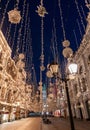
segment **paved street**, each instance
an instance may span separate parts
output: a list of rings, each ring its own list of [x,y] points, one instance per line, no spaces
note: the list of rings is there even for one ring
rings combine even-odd
[[[48,128],[46,130],[51,130],[53,127],[53,130],[72,130],[70,128],[70,124],[68,119],[58,118],[52,118],[51,121],[52,121],[52,125],[51,126],[49,125],[47,126],[48,125],[43,125],[43,127],[44,129],[42,130],[45,130],[46,127]],[[84,121],[78,120],[74,120],[75,128],[75,130],[90,130],[90,121]]]
[[[27,119],[23,119],[11,122],[4,123],[0,125],[0,130],[40,130],[40,128],[41,124],[40,126],[41,122],[40,124],[41,119],[39,118],[31,118],[33,119],[29,118],[25,118]]]
[[[69,120],[65,119],[55,118],[51,118],[49,119],[53,122],[50,124],[43,124],[42,120],[40,119],[42,118],[25,118],[27,119],[23,119],[16,121],[10,122],[1,124],[0,126],[0,130],[70,130]],[[75,130],[90,130],[90,121],[86,121],[77,120],[73,121],[75,122]]]

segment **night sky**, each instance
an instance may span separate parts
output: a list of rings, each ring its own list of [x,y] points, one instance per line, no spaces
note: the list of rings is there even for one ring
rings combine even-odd
[[[61,64],[63,61],[62,51],[63,49],[62,42],[64,41],[64,37],[63,30],[64,28],[65,34],[65,38],[70,41],[70,45],[74,52],[77,50],[84,35],[87,22],[86,19],[88,12],[88,10],[85,4],[85,1],[83,0],[43,0],[44,7],[45,7],[48,14],[46,14],[43,20],[44,22],[43,38],[44,40],[44,55],[45,57],[44,64],[46,68],[48,63],[53,61],[54,59],[54,53],[55,51],[55,55],[58,51],[58,56]],[[40,78],[39,74],[40,72],[40,66],[41,46],[41,17],[36,13],[37,7],[37,6],[41,5],[39,0],[19,0],[18,10],[21,11],[21,18],[23,15],[23,21],[16,25],[9,22],[7,12],[14,9],[16,2],[16,0],[1,0],[0,5],[0,19],[1,23],[3,18],[3,25],[1,29],[3,32],[9,44],[12,49],[12,56],[13,58],[16,54],[16,50],[18,46],[19,50],[19,53],[24,53],[26,57],[25,61],[26,63],[26,68],[27,72],[32,72],[32,66],[34,66],[36,74],[37,82],[39,82]],[[45,82],[46,78],[46,69],[43,73],[43,82]],[[19,32],[21,28],[21,37],[19,37]],[[60,13],[60,8],[61,10],[62,16]],[[62,24],[63,22],[63,26],[62,28]],[[20,38],[18,41],[18,37]],[[5,17],[5,18],[2,17],[6,16]],[[8,6],[7,4],[8,1]],[[24,4],[25,1],[25,6]],[[60,19],[62,18],[63,20]],[[16,33],[15,31],[16,28]]]

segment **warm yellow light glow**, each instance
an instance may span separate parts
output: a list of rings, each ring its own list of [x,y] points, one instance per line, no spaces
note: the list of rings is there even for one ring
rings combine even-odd
[[[57,63],[53,63],[49,65],[50,70],[52,74],[57,74],[58,73],[58,69],[59,65]]]
[[[69,65],[68,68],[71,74],[76,74],[77,72],[77,64],[73,63]]]

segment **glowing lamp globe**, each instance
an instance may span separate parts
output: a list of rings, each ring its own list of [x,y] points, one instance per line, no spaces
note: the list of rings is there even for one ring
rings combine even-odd
[[[70,74],[76,74],[77,72],[77,64],[73,63],[69,65],[68,68],[70,72]]]

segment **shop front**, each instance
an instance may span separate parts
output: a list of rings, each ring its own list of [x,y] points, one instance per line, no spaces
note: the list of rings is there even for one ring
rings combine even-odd
[[[3,105],[2,108],[0,111],[0,123],[8,122],[9,113],[8,109],[7,111]]]

